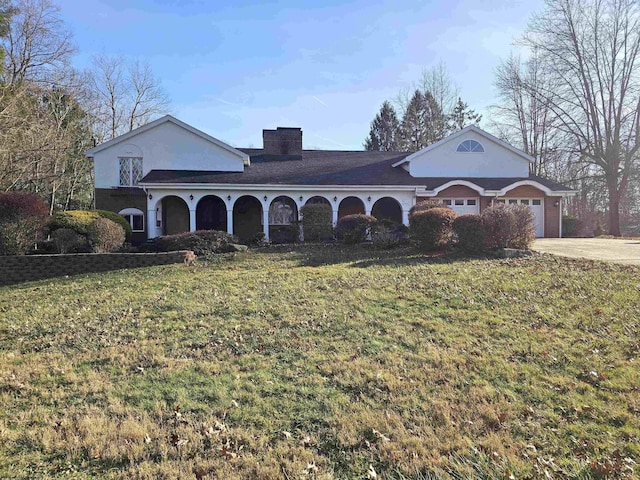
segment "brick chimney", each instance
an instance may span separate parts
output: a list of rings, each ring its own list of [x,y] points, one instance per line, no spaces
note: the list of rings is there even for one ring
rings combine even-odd
[[[283,127],[279,127],[275,130],[263,129],[263,144],[264,154],[269,155],[279,155],[302,156],[302,132],[301,128]]]

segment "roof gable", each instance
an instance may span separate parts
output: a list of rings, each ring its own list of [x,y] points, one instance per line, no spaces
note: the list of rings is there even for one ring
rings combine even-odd
[[[473,125],[470,125],[410,155],[392,166],[396,167],[403,164],[408,163],[424,154],[439,148],[440,147],[445,144],[463,140],[462,138],[470,132],[472,132],[487,140],[532,163],[534,163],[535,159],[521,150],[516,148],[504,141]]]
[[[137,136],[167,123],[170,123],[189,132],[214,145],[227,151],[243,160],[245,165],[249,165],[249,155],[185,123],[170,115],[165,116],[101,144],[86,151],[86,156],[91,157],[100,152],[114,146],[128,141]]]

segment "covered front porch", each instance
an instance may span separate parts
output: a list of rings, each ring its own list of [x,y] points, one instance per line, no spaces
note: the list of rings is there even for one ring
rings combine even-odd
[[[269,187],[255,188],[216,188],[211,186],[176,188],[164,188],[149,186],[145,189],[147,193],[147,238],[184,232],[209,229],[224,231],[239,237],[241,241],[248,241],[262,233],[266,240],[281,241],[285,231],[302,220],[302,208],[308,203],[325,203],[331,207],[333,226],[343,216],[358,213],[370,215],[408,225],[409,210],[415,204],[415,188],[394,189],[386,187],[375,188],[294,188]]]

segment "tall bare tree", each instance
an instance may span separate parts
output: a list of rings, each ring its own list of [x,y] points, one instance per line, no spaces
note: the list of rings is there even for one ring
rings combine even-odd
[[[535,158],[535,163],[530,166],[530,174],[557,177],[555,168],[560,158],[567,158],[567,143],[573,142],[556,127],[558,121],[548,99],[536,94],[540,90],[549,91],[553,90],[543,72],[540,60],[534,51],[532,56],[524,62],[517,56],[511,56],[497,67],[494,84],[498,93],[499,103],[492,106],[493,120],[493,127],[501,138],[518,147],[528,154]]]
[[[169,108],[169,100],[160,82],[154,75],[148,63],[137,62],[129,62],[122,56],[102,56],[94,57],[93,68],[90,73],[95,94],[93,109],[97,120],[96,129],[99,141],[108,140],[138,127],[167,112]]]
[[[609,234],[620,235],[620,202],[627,190],[631,173],[637,161],[640,144],[640,12],[637,2],[632,0],[547,0],[545,10],[532,18],[521,44],[538,53],[542,71],[548,81],[540,85],[527,84],[526,88],[541,102],[548,104],[558,122],[557,127],[573,139],[581,162],[594,167],[604,178],[608,190]]]
[[[71,40],[71,35],[60,16],[59,8],[48,0],[18,0],[11,9],[7,35],[0,46],[5,52],[3,77],[5,84],[14,85],[26,80],[33,82],[50,82],[55,71],[68,67],[71,57],[76,49]]]

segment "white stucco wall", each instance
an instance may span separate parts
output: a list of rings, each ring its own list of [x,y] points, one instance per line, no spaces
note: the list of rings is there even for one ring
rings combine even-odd
[[[94,154],[95,184],[96,188],[109,188],[119,185],[119,157],[125,157],[142,155],[143,159],[143,171],[145,175],[151,170],[155,169],[176,170],[206,170],[229,171],[243,171],[243,159],[229,151],[212,143],[201,137],[171,122],[166,122],[98,152]]]
[[[410,162],[409,171],[412,176],[419,177],[528,177],[529,161],[495,142],[472,131],[444,143],[426,152],[417,155]],[[484,153],[456,152],[458,145],[464,141],[469,139],[478,141],[484,148]]]

